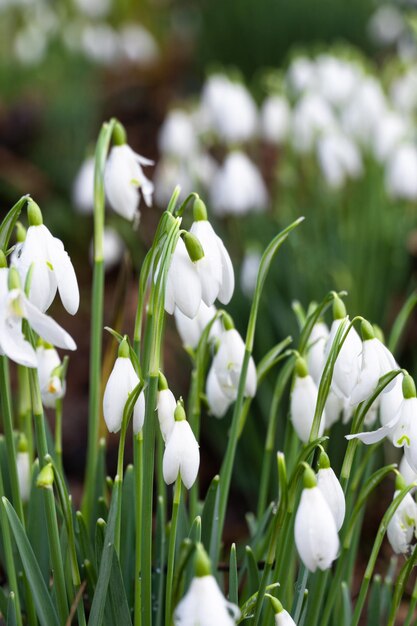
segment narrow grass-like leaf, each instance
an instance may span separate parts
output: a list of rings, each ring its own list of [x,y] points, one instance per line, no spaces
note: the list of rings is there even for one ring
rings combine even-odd
[[[219,477],[217,474],[212,480],[208,490],[206,496],[202,513],[202,534],[201,536],[203,545],[211,557],[210,552],[213,534],[213,526],[215,526],[218,520],[214,519],[218,516],[219,494]]]
[[[124,582],[126,589],[133,593],[133,587],[130,583],[134,577],[134,566],[135,556],[133,548],[135,541],[135,530],[134,507],[132,504],[134,501],[134,475],[133,466],[129,465],[126,469],[123,482],[122,499],[121,524],[122,531],[121,535],[120,556],[120,566]],[[133,596],[129,600],[131,603],[133,600]]]
[[[201,517],[197,516],[194,520],[191,527],[189,534],[189,538],[194,542],[192,543],[200,543],[201,541]]]
[[[246,556],[247,567],[248,575],[248,582],[247,587],[249,595],[253,595],[259,588],[259,573],[255,557],[252,550],[250,546],[246,546],[245,550]]]
[[[8,599],[7,606],[7,617],[6,626],[17,626],[16,602],[16,601],[14,592],[10,592]]]
[[[76,511],[76,525],[75,529],[78,540],[78,547],[81,555],[82,561],[89,560],[91,567],[94,560],[94,550],[89,537],[87,527],[83,515],[81,511]]]
[[[29,584],[30,584],[38,616],[43,626],[59,626],[59,622],[57,613],[52,601],[34,553],[22,525],[9,501],[4,497],[2,501],[6,511],[9,521]]]
[[[117,555],[113,546],[112,545],[113,557],[113,562],[111,570],[110,583],[109,582],[110,599],[113,617],[113,624],[117,625],[130,626],[132,625],[129,606],[126,594],[125,586],[123,580],[119,561]]]
[[[3,616],[7,615],[8,598],[3,588],[3,587],[0,586],[0,612]]]
[[[238,605],[238,579],[237,564],[236,545],[237,544],[233,543],[230,550],[229,567],[229,601],[237,605]]]
[[[401,310],[397,316],[392,328],[391,331],[388,343],[388,347],[390,351],[394,354],[396,352],[400,340],[408,321],[413,310],[417,304],[417,293],[415,290],[408,298],[404,304]]]
[[[381,603],[381,576],[377,574],[373,578],[368,605],[367,616],[367,622],[368,626],[372,626],[375,624],[381,624],[381,617],[380,613]]]
[[[286,348],[292,343],[292,338],[293,337],[289,336],[276,345],[264,355],[264,356],[259,362],[257,366],[257,374],[258,386],[272,368],[280,361],[280,357],[284,357],[283,353]]]
[[[350,626],[352,617],[352,606],[349,587],[344,580],[341,585],[342,597],[342,614],[343,626]]]
[[[103,548],[105,539],[106,525],[106,521],[99,517],[96,524],[95,541],[95,559],[97,571],[99,569],[102,556]]]
[[[24,195],[26,196],[21,197],[5,216],[0,225],[0,250],[6,252],[12,233],[21,212],[24,207],[28,201],[29,195]]]

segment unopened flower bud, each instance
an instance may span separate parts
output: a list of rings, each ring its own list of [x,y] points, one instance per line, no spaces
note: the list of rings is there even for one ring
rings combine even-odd
[[[41,470],[38,475],[36,483],[37,487],[44,488],[51,488],[54,482],[54,473],[52,464],[48,462]]]

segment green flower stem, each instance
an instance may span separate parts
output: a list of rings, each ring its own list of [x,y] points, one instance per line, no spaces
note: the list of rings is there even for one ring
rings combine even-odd
[[[23,507],[22,501],[20,495],[19,484],[17,470],[15,442],[14,443],[13,421],[11,409],[10,390],[10,384],[8,368],[8,361],[6,356],[0,356],[0,388],[1,404],[8,462],[8,466],[12,493],[12,502],[15,510],[23,526],[25,526]]]
[[[387,626],[395,626],[395,622],[398,609],[408,581],[417,560],[417,546],[415,546],[412,555],[407,560],[402,567],[399,575],[398,575],[391,604],[391,608],[387,624]]]
[[[350,626],[358,626],[359,622],[365,602],[368,590],[373,573],[380,548],[388,525],[396,510],[401,502],[414,487],[413,483],[404,489],[398,494],[385,513],[380,524],[376,538],[374,542],[370,558],[364,575]]]
[[[190,426],[198,442],[199,441],[200,435],[200,417],[201,413],[200,390],[200,383],[197,366],[193,368],[191,376],[191,384],[189,396],[188,409],[187,413]],[[198,503],[199,485],[198,476],[194,484],[193,484],[189,493],[189,514],[191,520],[196,519]]]
[[[31,463],[34,461],[34,453],[33,430],[31,404],[30,392],[28,374],[28,370],[25,366],[18,365],[17,369],[18,377],[18,387],[19,391],[18,396],[18,406],[19,426],[21,431],[25,434],[27,439],[29,456]]]
[[[116,121],[113,119],[102,127],[97,143],[95,157],[94,192],[94,262],[93,271],[91,333],[89,409],[87,457],[85,488],[82,510],[85,518],[90,529],[94,528],[95,520],[91,519],[95,502],[94,495],[96,480],[99,438],[101,363],[102,342],[104,279],[103,242],[105,203],[104,180],[104,169],[113,131]]]
[[[417,581],[416,581],[413,588],[413,592],[412,593],[406,618],[404,622],[403,626],[411,626],[413,622],[412,622],[414,614],[417,604]]]
[[[175,551],[176,543],[177,527],[179,506],[181,494],[181,478],[179,474],[175,483],[170,531],[168,551],[167,572],[166,588],[165,611],[165,625],[170,626],[172,618],[172,590],[174,570]]]
[[[15,594],[17,626],[22,626],[22,616],[20,608],[20,603],[19,590],[12,546],[12,540],[7,516],[3,504],[0,507],[0,526],[2,534],[6,569],[9,586],[9,590]],[[0,471],[0,498],[2,500],[5,495],[2,475]],[[30,621],[30,625],[36,622]]]
[[[64,624],[68,616],[68,606],[63,563],[60,545],[58,526],[55,505],[55,501],[52,487],[48,487],[43,489],[45,501],[45,508],[46,514],[48,535],[55,590],[60,620]],[[43,409],[40,392],[38,379],[36,370],[30,369],[29,374],[30,385],[32,400],[32,407],[35,427],[38,455],[40,462],[42,468],[45,464],[45,458],[48,453]]]
[[[135,583],[134,606],[134,626],[142,626],[141,590],[141,551],[142,519],[143,471],[143,435],[141,430],[134,438],[134,458],[135,480],[135,531],[136,535],[135,548]]]
[[[62,473],[62,424],[63,404],[62,399],[57,399],[55,405],[55,450],[57,461]]]

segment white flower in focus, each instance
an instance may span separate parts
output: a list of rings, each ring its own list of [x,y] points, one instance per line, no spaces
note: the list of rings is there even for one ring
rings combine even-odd
[[[29,500],[31,485],[31,470],[29,453],[26,449],[25,451],[18,451],[16,457],[16,466],[19,486],[19,490],[21,498],[23,502],[27,502]]]
[[[177,330],[184,346],[192,349],[196,349],[200,340],[202,334],[208,323],[212,320],[216,313],[216,307],[213,305],[209,307],[202,301],[201,302],[197,315],[192,319],[183,314],[180,309],[176,306],[174,313]],[[221,321],[218,319],[214,321],[210,331],[209,339],[213,339],[221,334],[222,330]]]
[[[4,354],[17,363],[29,367],[37,367],[38,363],[35,351],[32,346],[26,339],[22,331],[22,320],[26,319],[33,330],[48,343],[64,349],[75,350],[76,345],[71,336],[50,317],[38,310],[26,297],[23,291],[18,287],[20,280],[15,267],[9,270],[3,266],[0,270],[0,354]],[[11,283],[12,289],[9,290],[8,282]]]
[[[304,564],[311,572],[315,572],[317,568],[321,570],[329,569],[333,561],[337,558],[339,547],[339,540],[335,520],[323,494],[317,485],[314,473],[310,469],[305,471],[304,486],[295,519],[295,541],[298,553]]]
[[[274,144],[282,144],[286,139],[289,133],[291,120],[291,113],[289,103],[284,96],[273,95],[266,98],[262,106],[260,124],[262,137],[267,141]]]
[[[399,471],[405,482],[407,486],[412,483],[417,482],[417,471],[413,470],[408,463],[404,454],[399,465]]]
[[[174,415],[177,403],[174,395],[170,389],[168,387],[159,389],[157,399],[157,409],[158,419],[162,436],[165,443],[167,441],[172,431],[175,422]]]
[[[201,106],[209,127],[218,134],[219,138],[225,142],[231,144],[248,141],[256,134],[258,122],[256,105],[252,97],[244,85],[231,81],[226,75],[216,74],[209,77],[204,86],[201,99]]]
[[[38,363],[38,375],[42,401],[44,406],[50,408],[54,408],[57,400],[64,396],[66,388],[65,381],[62,381],[60,377],[55,370],[62,364],[60,358],[54,347],[41,345],[37,347],[36,352]]]
[[[212,366],[216,375],[219,385],[224,395],[232,401],[236,400],[237,396],[238,387],[245,350],[245,345],[240,335],[236,329],[232,328],[223,332],[219,339],[220,343],[218,350],[214,357]],[[244,394],[247,397],[254,397],[256,392],[257,380],[256,368],[252,357],[250,357],[247,373]]]
[[[402,373],[394,378],[394,383],[391,389],[379,395],[380,402],[379,405],[379,414],[381,425],[386,426],[397,414],[403,401],[402,382],[404,377]]]
[[[360,358],[362,350],[362,342],[355,328],[351,327],[338,355],[335,364],[333,373],[332,386],[333,391],[343,399],[349,399],[359,377],[360,367]],[[329,354],[331,348],[336,334],[341,323],[346,319],[349,324],[349,318],[337,318],[333,321],[326,347],[326,359]],[[346,324],[345,331],[347,330],[348,324]]]
[[[326,359],[325,356],[325,349],[329,334],[329,330],[327,326],[324,322],[316,322],[313,327],[308,341],[307,364],[308,370],[317,386],[319,385]]]
[[[339,421],[342,414],[343,416],[343,423],[349,420],[345,418],[345,413],[347,402],[348,401],[343,399],[334,392],[332,388],[330,388],[328,396],[326,400],[325,409],[325,429],[328,430],[334,424]]]
[[[94,181],[95,159],[92,157],[88,157],[82,164],[75,178],[72,189],[72,200],[75,207],[81,214],[89,214],[93,213],[94,207]]]
[[[196,263],[197,269],[200,277],[202,289],[202,299],[207,306],[211,306],[217,297],[222,304],[228,304],[232,297],[235,283],[233,266],[229,255],[221,239],[216,234],[212,226],[208,220],[206,210],[203,202],[198,198],[194,204],[194,215],[195,219],[189,231],[199,240],[204,252],[204,257]]]
[[[148,66],[154,63],[157,59],[159,55],[158,46],[152,34],[140,24],[131,23],[123,26],[119,32],[119,44],[122,52],[129,61],[141,66]]]
[[[327,183],[331,188],[338,189],[344,185],[348,179],[356,179],[361,176],[363,169],[362,159],[361,154],[355,143],[350,140],[346,135],[337,132],[326,133],[318,139],[317,148],[319,164]]]
[[[223,418],[233,401],[223,390],[218,380],[214,367],[212,366],[209,371],[206,383],[206,392],[207,400],[211,414],[218,418]]]
[[[183,407],[178,403],[174,415],[175,421],[166,442],[162,468],[164,480],[168,485],[174,483],[179,474],[185,487],[190,490],[197,477],[200,461],[199,446],[191,428],[185,417],[185,413]]]
[[[111,373],[107,382],[103,399],[103,414],[109,432],[117,433],[122,426],[123,414],[126,403],[130,394],[139,383],[139,379],[134,369],[129,356],[129,348],[127,343],[124,339],[120,344],[117,357]],[[141,391],[134,407],[133,414],[133,428],[135,435],[142,429],[145,411],[145,403],[143,390]]]
[[[105,271],[109,271],[116,267],[120,262],[122,260],[125,248],[125,245],[123,240],[115,229],[109,226],[106,226],[103,231],[103,259]],[[91,240],[90,247],[90,261],[93,265],[94,255],[94,239]]]
[[[258,251],[253,250],[246,252],[241,265],[240,282],[241,288],[243,292],[248,298],[252,298],[255,290],[259,268],[262,256]]]
[[[142,193],[145,204],[149,207],[152,202],[152,196],[154,189],[154,185],[143,173],[142,166],[146,166],[153,165],[153,161],[145,158],[136,153],[126,144],[112,146],[105,168],[105,175],[104,179],[106,196],[113,210],[129,221],[133,220],[140,214],[139,209],[139,196],[138,189]]]
[[[339,531],[343,524],[345,516],[346,506],[344,492],[333,470],[330,466],[327,455],[326,454],[327,459],[322,464],[322,459],[320,459],[320,468],[317,474],[317,485],[324,497],[331,511],[335,521],[337,531]]]
[[[31,269],[31,277],[29,299],[40,311],[45,312],[51,304],[58,290],[62,302],[67,312],[73,315],[78,311],[80,297],[76,275],[70,258],[64,247],[62,241],[54,237],[49,230],[42,222],[42,218],[39,208],[32,200],[28,208],[29,222],[33,224],[28,228],[25,240],[12,257],[12,263],[17,269],[20,275],[22,285],[25,285],[27,274]]]
[[[309,440],[317,402],[318,393],[318,389],[313,379],[308,373],[307,367],[305,361],[299,357],[296,366],[294,383],[290,400],[290,413],[293,426],[298,436],[303,443],[307,443]],[[325,413],[322,414],[318,435],[320,437],[323,433],[326,421]]]
[[[237,620],[240,616],[240,612],[237,606],[227,601],[223,595],[215,579],[211,574],[204,576],[197,576],[192,579],[189,589],[176,608],[174,612],[174,626],[231,626],[235,625]]]
[[[196,150],[197,146],[195,131],[192,123],[192,119],[186,112],[179,109],[174,109],[168,113],[159,132],[158,141],[158,145],[159,149],[162,154],[185,159],[192,158]]]
[[[417,506],[411,494],[407,493],[395,511],[387,527],[387,536],[391,546],[395,553],[408,555],[410,553],[411,543],[414,537],[415,528],[417,523]],[[397,489],[394,494],[394,499],[401,492]]]
[[[317,140],[321,135],[335,130],[337,124],[333,113],[329,105],[320,95],[312,93],[306,93],[298,102],[293,112],[292,125],[292,141],[296,151],[303,154],[311,151],[314,147]]]
[[[268,196],[265,184],[259,171],[252,161],[243,152],[235,151],[227,156],[223,164],[214,176],[211,189],[211,204],[215,213],[219,215],[225,215],[229,214],[242,215],[252,211],[259,211],[265,209],[268,202]]]
[[[200,278],[196,265],[190,258],[185,244],[181,236],[172,255],[167,277],[165,296],[165,309],[170,315],[174,314],[175,306],[179,308],[183,314],[192,319],[198,314],[202,297],[202,290]],[[157,270],[156,277],[159,273]]]
[[[286,610],[282,610],[281,612],[275,614],[274,618],[275,620],[275,626],[297,626],[296,624],[290,615]]]
[[[417,199],[417,178],[416,174],[417,168],[417,148],[414,144],[408,143],[403,143],[392,153],[388,161],[385,177],[385,182],[388,193],[395,199],[413,200]]]

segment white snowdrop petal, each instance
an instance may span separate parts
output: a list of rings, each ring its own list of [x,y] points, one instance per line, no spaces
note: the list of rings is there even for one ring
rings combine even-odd
[[[211,367],[208,374],[206,384],[206,394],[210,410],[213,415],[218,418],[224,417],[231,403],[231,401],[229,397],[225,395],[219,383],[213,367]]]
[[[175,422],[174,415],[176,404],[175,397],[170,389],[166,389],[158,392],[157,407],[157,411],[160,428],[162,436],[165,442],[168,440]]]
[[[240,617],[240,612],[238,607],[226,600],[213,576],[209,575],[201,577],[195,577],[191,582],[189,589],[176,608],[174,612],[174,626],[233,626]]]
[[[48,252],[50,257],[57,283],[58,290],[63,304],[68,313],[73,315],[78,311],[80,299],[78,284],[74,268],[68,254],[65,250],[63,244],[59,239],[51,237],[48,243]]]
[[[279,613],[275,615],[275,626],[297,626],[293,619],[292,618],[286,610],[284,610]]]
[[[184,421],[178,423],[182,431],[183,445],[183,453],[180,465],[180,470],[181,478],[186,488],[190,490],[196,479],[198,474],[200,459],[199,447],[188,421]]]
[[[35,351],[30,344],[25,338],[21,329],[21,321],[11,322],[10,320],[6,326],[4,317],[0,315],[0,346],[2,353],[15,362],[27,367],[33,368],[37,368],[37,360]]]
[[[17,452],[16,459],[16,466],[19,486],[19,490],[21,498],[23,502],[27,502],[29,499],[31,484],[31,475],[30,458],[28,452]]]
[[[28,300],[24,296],[24,305],[29,323],[34,330],[46,341],[57,347],[69,350],[76,350],[76,344],[70,335],[51,317],[41,312]]]
[[[222,304],[227,305],[230,301],[233,295],[235,284],[234,270],[230,256],[222,241],[218,236],[218,244],[220,253],[222,270],[222,278],[218,298]]]
[[[134,434],[138,434],[142,429],[144,421],[145,413],[145,396],[143,390],[139,395],[134,408],[133,415],[133,430]]]
[[[303,377],[296,376],[295,379],[290,401],[290,412],[293,425],[298,437],[305,443],[309,441],[317,400],[318,392],[317,387],[310,375]],[[323,433],[325,422],[325,415],[323,415],[321,421],[319,432],[319,437]]]
[[[129,358],[119,357],[116,360],[112,371],[107,382],[103,399],[103,413],[107,427],[110,432],[117,432],[121,429],[124,408],[129,394],[138,383],[138,379],[136,375],[136,383],[132,371],[134,375],[134,369]]]
[[[337,530],[339,531],[343,524],[345,514],[346,506],[344,492],[332,468],[328,468],[324,469],[320,469],[317,475],[317,484],[325,499],[333,515],[336,525]]]

